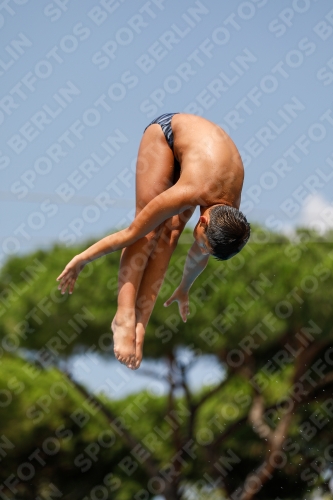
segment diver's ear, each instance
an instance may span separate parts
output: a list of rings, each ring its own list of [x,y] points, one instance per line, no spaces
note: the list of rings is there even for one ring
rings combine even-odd
[[[209,225],[208,224],[208,218],[205,216],[200,216],[199,220],[201,224],[203,224],[205,226]]]

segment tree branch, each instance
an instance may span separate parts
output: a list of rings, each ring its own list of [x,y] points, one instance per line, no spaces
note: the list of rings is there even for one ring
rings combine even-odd
[[[181,375],[181,386],[183,387],[185,394],[185,396],[190,414],[188,422],[187,431],[187,441],[193,438],[193,433],[195,417],[195,410],[192,398],[192,395],[188,386],[186,377],[187,375],[187,367],[183,365],[179,364],[179,367]]]
[[[255,496],[262,488],[265,483],[270,480],[275,469],[279,467],[279,464],[277,458],[279,457],[278,452],[280,452],[283,444],[287,436],[288,431],[293,415],[294,410],[290,410],[281,420],[271,437],[270,447],[261,466],[253,473],[249,474],[246,478],[241,492],[240,499],[243,500],[252,500]]]
[[[209,398],[210,398],[216,394],[229,382],[232,377],[230,377],[223,380],[218,384],[209,392],[205,393],[199,401],[193,405],[193,409],[195,413]]]
[[[187,383],[187,367],[185,366],[180,363],[178,364],[181,376],[181,386],[182,386],[184,390],[187,403],[190,410],[193,411],[194,405],[193,406],[192,396]]]
[[[254,395],[252,406],[249,412],[249,421],[253,424],[253,429],[262,440],[266,438],[270,441],[272,441],[272,436],[273,432],[271,428],[264,421],[264,401],[262,395],[258,394]]]
[[[270,480],[276,468],[279,468],[278,457],[281,461],[280,453],[288,432],[295,411],[299,405],[308,401],[312,401],[314,392],[333,381],[333,374],[331,371],[313,390],[303,395],[304,397],[297,400],[293,396],[291,399],[293,403],[287,412],[282,416],[280,421],[275,430],[271,430],[263,420],[264,408],[262,396],[258,394],[254,398],[252,407],[249,416],[253,423],[255,432],[262,438],[266,437],[269,441],[269,448],[266,453],[265,459],[259,468],[255,472],[248,475],[245,480],[243,487],[237,491],[241,500],[252,500],[255,496],[262,488],[265,483]],[[316,342],[303,351],[301,356],[298,356],[295,362],[295,368],[292,380],[293,384],[297,383],[304,372],[308,370],[308,366],[320,352],[329,342],[327,341]]]
[[[93,395],[90,394],[85,388],[85,387],[76,382],[68,373],[59,370],[60,373],[69,380],[70,385],[73,386],[74,385],[78,392],[86,399],[97,407],[111,424],[115,427],[117,427],[115,423],[118,418],[114,413]],[[122,425],[121,428],[122,433],[121,438],[130,448],[139,447],[143,447],[141,441],[131,434],[129,430]],[[160,472],[156,460],[152,457],[150,452],[150,456],[142,464],[141,462],[142,467],[146,469],[147,474],[151,477],[160,476]]]
[[[294,383],[297,382],[300,377],[307,371],[309,366],[313,360],[324,348],[332,343],[332,339],[326,339],[318,342],[318,340],[314,343],[306,348],[302,355],[296,358],[296,367],[293,380],[294,380]]]

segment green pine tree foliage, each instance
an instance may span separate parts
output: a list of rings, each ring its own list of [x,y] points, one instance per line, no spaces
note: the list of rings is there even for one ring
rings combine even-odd
[[[148,391],[115,402],[106,396],[98,396],[102,406],[81,428],[69,417],[81,405],[86,389],[70,382],[62,371],[69,357],[92,347],[103,356],[113,359],[110,324],[116,309],[118,263],[120,254],[113,254],[88,265],[80,276],[73,295],[60,295],[55,279],[69,260],[85,247],[66,249],[61,247],[9,259],[2,269],[0,279],[0,308],[2,433],[16,448],[2,451],[9,454],[1,473],[2,481],[17,470],[21,462],[58,431],[59,452],[42,459],[47,463],[37,470],[35,497],[30,497],[22,485],[22,498],[36,498],[52,483],[72,499],[82,498],[95,487],[106,488],[111,499],[122,500],[134,498],[139,490],[147,491],[147,498],[154,498],[150,481],[159,473],[167,487],[164,494],[167,499],[190,498],[191,487],[198,497],[232,498],[235,491],[243,491],[233,498],[266,500],[310,498],[310,493],[319,486],[327,496],[333,453],[333,400],[331,396],[333,383],[332,307],[331,302],[333,249],[330,234],[323,237],[302,229],[291,238],[254,228],[250,243],[230,261],[220,262],[213,259],[191,289],[191,314],[186,324],[181,321],[176,304],[164,309],[163,304],[180,282],[185,256],[190,244],[190,233],[184,234],[173,257],[147,330],[143,358],[165,362],[165,371],[154,375],[164,380],[169,393],[165,396],[154,396]],[[75,458],[87,448],[117,417],[121,417],[126,433],[120,436],[115,430],[115,442],[109,447],[100,447],[98,458],[85,473],[75,466]],[[205,355],[219,363],[223,377],[218,383],[209,369],[200,391],[191,391],[188,382],[189,373],[195,372],[196,364]],[[35,379],[23,371],[24,359],[32,359],[41,366]],[[68,394],[50,399],[50,388],[58,382],[67,384]],[[126,457],[133,459],[133,473],[126,472]],[[71,437],[61,436],[61,426],[70,431]],[[35,401],[51,405],[42,411]],[[173,481],[165,480],[173,467]],[[103,485],[107,476],[111,486]],[[176,460],[177,453],[181,453],[182,460]]]

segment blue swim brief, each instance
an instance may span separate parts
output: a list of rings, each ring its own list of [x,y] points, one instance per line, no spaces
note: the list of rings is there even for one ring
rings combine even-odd
[[[156,123],[160,125],[161,127],[167,142],[172,151],[173,151],[173,142],[174,142],[172,129],[171,127],[171,123],[172,117],[176,114],[180,114],[178,113],[166,113],[153,120],[145,129],[144,131],[151,125]]]

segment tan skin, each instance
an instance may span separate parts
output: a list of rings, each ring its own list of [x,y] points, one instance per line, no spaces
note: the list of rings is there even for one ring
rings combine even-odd
[[[112,326],[116,359],[132,369],[137,369],[141,362],[145,331],[172,254],[177,244],[179,237],[196,206],[200,205],[200,217],[193,233],[195,240],[188,254],[181,283],[164,305],[168,306],[176,300],[183,322],[189,314],[189,290],[194,281],[206,266],[211,252],[205,232],[210,219],[210,209],[217,205],[226,205],[239,208],[244,175],[243,164],[236,146],[228,135],[218,126],[202,117],[186,114],[177,114],[172,117],[172,127],[174,139],[174,153],[168,145],[160,125],[154,124],[148,127],[142,138],[139,149],[136,173],[136,217],[129,227],[102,239],[71,260],[57,279],[62,293],[67,290],[72,294],[77,276],[86,264],[106,254],[122,249],[119,273],[118,308]],[[181,165],[180,177],[175,179],[174,164],[174,155]]]

